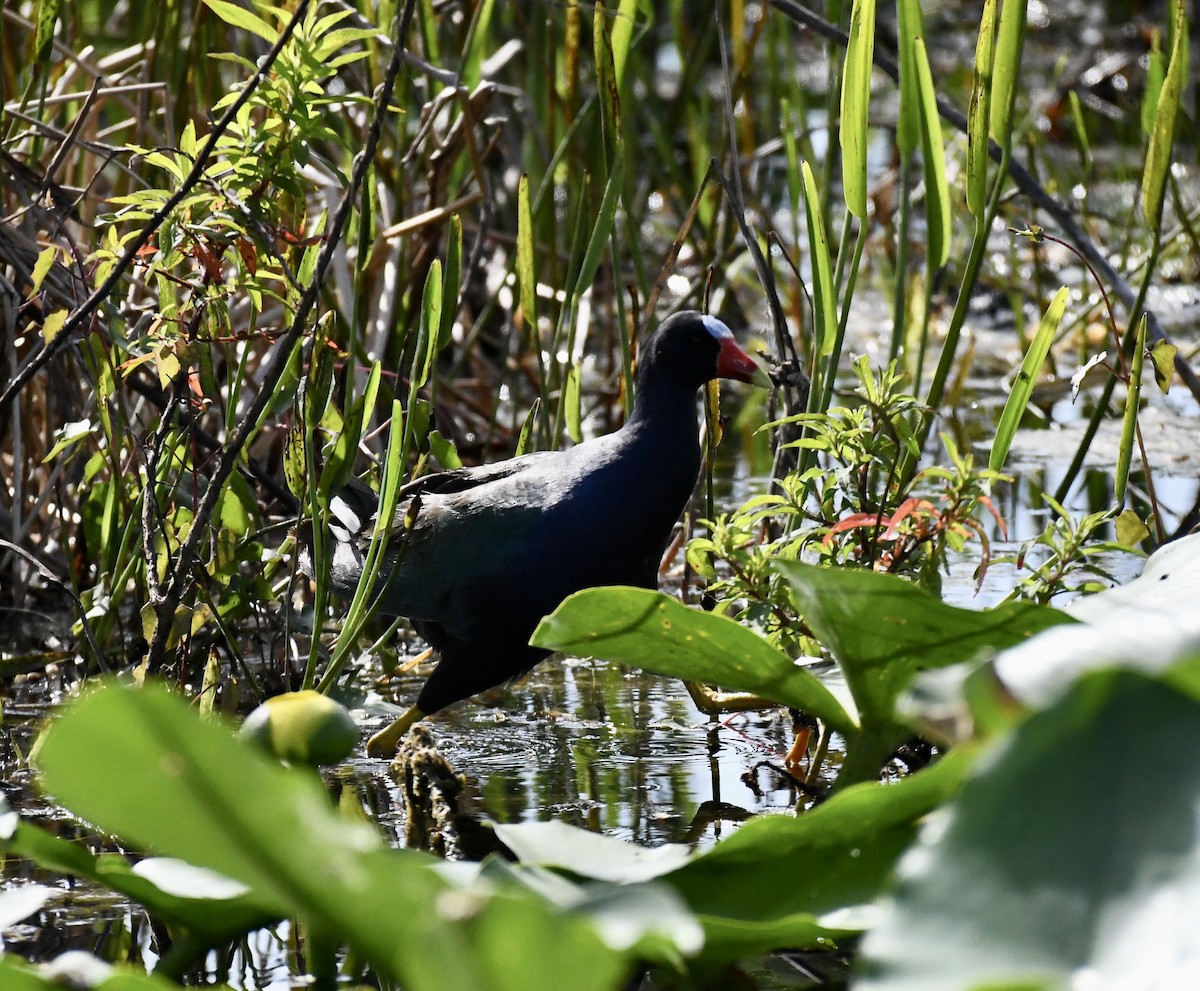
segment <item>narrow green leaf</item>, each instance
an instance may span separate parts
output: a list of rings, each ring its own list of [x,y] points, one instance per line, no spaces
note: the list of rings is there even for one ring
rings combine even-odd
[[[450,225],[443,283],[440,323],[434,349],[435,353],[444,348],[450,341],[459,304],[459,288],[462,264],[462,222],[459,214],[453,214],[450,220]]]
[[[319,490],[325,500],[344,485],[352,472],[364,424],[370,422],[380,387],[382,372],[380,362],[373,362],[362,397],[352,399],[347,389],[348,408],[343,412],[343,427],[337,436],[334,446],[319,482]]]
[[[564,405],[566,427],[568,435],[573,442],[578,443],[582,441],[581,418],[581,372],[579,362],[572,362],[568,369],[563,385],[563,392],[562,401]]]
[[[443,279],[440,259],[434,259],[428,272],[422,297],[421,324],[417,344],[418,352],[414,357],[414,375],[410,383],[410,392],[414,393],[425,386],[431,373],[436,352],[442,321]]]
[[[85,418],[79,421],[68,421],[56,432],[56,441],[51,449],[42,460],[43,464],[53,461],[60,453],[92,435],[94,427],[90,420]]]
[[[482,80],[482,66],[487,54],[495,50],[498,46],[495,40],[490,34],[490,26],[494,10],[494,0],[482,0],[474,6],[472,19],[469,27],[462,72],[463,84],[472,92]]]
[[[604,190],[598,215],[590,236],[572,292],[575,299],[590,286],[598,268],[612,231],[623,185],[624,166],[623,141],[617,140],[618,149],[614,154],[613,170],[610,174]]]
[[[35,62],[39,65],[44,66],[48,64],[51,54],[61,0],[39,0],[35,18],[34,53]]]
[[[915,39],[914,46],[921,98],[921,131],[926,187],[926,203],[928,238],[928,254],[931,269],[935,270],[945,265],[949,256],[951,233],[951,214],[949,190],[945,167],[945,152],[936,100],[936,93],[924,43],[921,39]]]
[[[1172,0],[1172,20],[1171,53],[1155,111],[1154,124],[1147,151],[1142,183],[1142,208],[1147,225],[1156,235],[1160,227],[1167,175],[1170,166],[1176,118],[1188,72],[1188,27],[1187,6],[1185,0]]]
[[[261,37],[273,45],[279,39],[278,31],[267,22],[240,5],[228,0],[202,0],[221,20],[236,27],[250,32]]]
[[[1062,318],[1069,294],[1068,288],[1062,286],[1050,304],[1026,353],[1020,369],[1012,385],[998,424],[989,460],[989,468],[996,471],[1002,468],[1038,377]]]
[[[517,272],[522,322],[532,338],[532,346],[540,351],[537,326],[535,258],[534,245],[533,220],[531,211],[528,174],[523,174],[519,180],[518,191]]]
[[[625,66],[636,21],[638,0],[621,0],[613,17],[611,36],[611,43],[614,71],[618,86],[623,86]]]
[[[1012,118],[1021,64],[1027,17],[1028,0],[1004,0],[1000,13],[992,75],[993,79],[990,103],[989,135],[1006,150],[1011,146]]]
[[[812,290],[814,313],[815,336],[818,354],[823,357],[832,353],[838,325],[835,307],[835,293],[827,238],[815,180],[808,162],[804,160],[801,164],[810,255],[812,262]]]
[[[621,114],[619,84],[615,64],[615,57],[608,25],[608,13],[601,2],[597,2],[594,7],[593,24],[593,49],[597,89],[601,111],[601,119],[606,146],[611,149],[615,148],[620,135],[620,122]]]
[[[924,28],[920,0],[898,0],[899,35],[897,40],[900,72],[900,106],[896,130],[896,143],[901,153],[908,154],[914,152],[921,140],[921,115],[926,112],[922,100],[922,90],[916,60],[916,40],[924,40]]]
[[[996,0],[985,0],[977,42],[974,69],[974,76],[968,114],[967,200],[969,210],[977,220],[984,217],[987,201],[987,172],[989,145],[990,106],[995,49],[995,32]]]
[[[1140,120],[1143,134],[1149,137],[1153,133],[1156,114],[1163,84],[1165,80],[1166,62],[1161,46],[1161,32],[1156,26],[1151,32],[1151,50],[1149,54],[1143,99],[1140,111]]]
[[[514,457],[530,452],[533,432],[541,406],[541,397],[534,399],[529,411],[522,425],[514,453]]]
[[[1130,368],[1130,374],[1121,437],[1114,478],[1114,497],[1117,505],[1123,507],[1132,457],[1136,442],[1137,421],[1140,403],[1141,384],[1146,348],[1147,318],[1144,313],[1139,323]]]
[[[840,135],[844,194],[848,210],[865,223],[867,217],[867,136],[875,26],[875,0],[854,0],[842,82]]]

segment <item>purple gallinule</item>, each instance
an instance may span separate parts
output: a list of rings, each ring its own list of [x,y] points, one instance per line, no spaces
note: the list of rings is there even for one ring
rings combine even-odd
[[[691,310],[667,318],[640,351],[631,417],[618,431],[558,452],[533,453],[496,464],[424,476],[404,486],[395,524],[398,532],[419,497],[412,528],[392,541],[381,579],[381,612],[408,618],[441,658],[410,710],[368,743],[368,753],[392,755],[405,731],[421,717],[527,672],[550,652],[528,645],[534,627],[569,595],[584,588],[620,584],[657,588],[657,570],[674,526],[695,486],[701,462],[695,393],[717,376],[748,382],[765,375],[738,346],[725,323]],[[333,551],[332,589],[342,596],[352,596],[363,568],[363,551],[376,509],[375,495],[361,482],[340,492],[331,503]]]

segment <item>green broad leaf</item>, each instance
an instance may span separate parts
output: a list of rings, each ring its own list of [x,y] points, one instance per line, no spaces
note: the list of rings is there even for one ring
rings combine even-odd
[[[62,309],[51,313],[43,320],[41,332],[44,345],[49,345],[58,335],[64,326],[69,315],[69,311]]]
[[[1047,607],[1017,601],[981,612],[952,606],[898,576],[857,569],[833,568],[779,561],[775,565],[791,585],[797,610],[822,644],[830,650],[843,672],[858,709],[862,727],[885,737],[894,735],[900,743],[909,734],[895,714],[896,701],[921,671],[946,667],[1018,644],[1049,627],[1073,621],[1066,614]]]
[[[250,930],[269,924],[280,916],[244,892],[220,897],[199,897],[193,888],[192,894],[166,890],[141,868],[146,859],[133,866],[120,854],[94,854],[79,844],[67,841],[33,824],[21,820],[10,837],[0,840],[0,850],[30,860],[45,870],[89,881],[125,895],[146,907],[154,916],[191,937],[211,945],[233,939]]]
[[[1190,534],[1162,546],[1147,560],[1141,576],[1125,584],[1072,600],[1063,610],[1082,622],[1071,626],[1052,629],[1000,654],[991,665],[1006,693],[1029,706],[1044,707],[1055,701],[1070,685],[1087,673],[1113,667],[1129,668],[1158,677],[1168,677],[1184,659],[1200,654],[1200,614],[1195,605],[1200,599],[1200,534]]]
[[[258,504],[254,492],[246,478],[238,473],[233,473],[229,478],[220,496],[217,513],[221,528],[239,537],[245,536],[258,525]]]
[[[552,614],[542,620],[530,641],[534,645],[584,656],[594,656],[634,665],[658,674],[711,683],[729,690],[751,692],[775,702],[805,710],[841,732],[854,733],[855,722],[835,696],[815,677],[749,629],[728,618],[688,608],[671,597],[647,589],[615,586],[583,590],[567,598]]]
[[[844,66],[840,107],[841,125],[839,131],[841,146],[844,195],[848,210],[864,223],[867,219],[867,144],[870,89],[875,33],[875,0],[854,0]]]
[[[1188,13],[1186,0],[1172,0],[1171,7],[1172,20],[1171,51],[1155,110],[1143,174],[1141,196],[1143,214],[1150,230],[1157,234],[1161,222],[1167,175],[1170,167],[1176,119],[1188,73]]]
[[[801,168],[810,255],[812,259],[812,291],[817,352],[821,356],[827,356],[832,353],[837,334],[838,323],[835,306],[836,294],[830,261],[829,245],[814,177],[807,161],[801,161]]]
[[[1156,384],[1164,394],[1168,394],[1175,372],[1175,361],[1178,350],[1177,346],[1161,339],[1154,342],[1149,351]]]
[[[1131,362],[1120,444],[1114,474],[1114,499],[1118,507],[1124,507],[1129,473],[1134,449],[1137,443],[1137,426],[1140,403],[1142,377],[1146,350],[1147,316],[1143,313],[1138,326]]]
[[[61,991],[65,988],[87,988],[91,991],[178,991],[179,985],[164,978],[127,967],[119,967],[81,951],[67,951],[52,960],[34,966],[11,954],[0,956],[0,985],[7,991]]]
[[[446,470],[461,468],[463,464],[452,439],[446,437],[439,431],[434,429],[428,432],[427,440],[429,445],[430,452],[442,468]]]
[[[927,825],[917,846],[898,865],[899,886],[862,944],[863,966],[854,991],[947,991],[987,987],[1079,987],[1081,974],[1090,988],[1189,988],[1195,957],[1195,920],[1200,913],[1200,842],[1194,824],[1200,798],[1200,702],[1134,673],[1107,671],[1088,676],[1049,710],[1033,715],[984,761],[956,799]],[[1120,745],[1114,745],[1113,728],[1120,727]]]
[[[1070,291],[1064,286],[1058,292],[1046,311],[1025,355],[1022,365],[1013,382],[998,424],[989,459],[989,469],[998,471],[1002,468],[1052,342],[1058,330]]]
[[[435,859],[417,851],[386,849],[373,827],[338,815],[316,774],[284,768],[217,722],[202,722],[184,701],[154,686],[135,690],[107,682],[65,707],[43,737],[36,761],[47,789],[67,808],[130,845],[216,872],[247,887],[256,904],[277,915],[305,919],[329,938],[345,942],[383,977],[420,991],[450,987],[481,991],[576,988],[598,991],[616,986],[628,960],[604,945],[587,916],[562,910],[527,891],[480,888],[460,893],[437,874]],[[112,775],[111,768],[136,769],[137,773]]]
[[[678,971],[684,957],[694,956],[704,943],[704,930],[675,890],[667,885],[656,881],[625,883],[589,881],[578,883],[549,869],[524,863],[512,864],[498,858],[490,858],[468,879],[470,883],[517,885],[535,892],[555,905],[588,916],[603,940],[612,950],[633,952],[640,961],[663,963]],[[618,845],[632,847],[630,842],[611,840]]]
[[[895,862],[911,844],[924,817],[957,793],[973,764],[974,754],[971,747],[960,747],[931,766],[892,784],[864,783],[849,788],[801,815],[764,815],[747,822],[730,837],[662,879],[677,889],[707,931],[704,956],[727,959],[782,947],[819,947],[862,929],[870,917],[858,908],[875,900],[889,884]]]
[[[666,844],[649,848],[557,821],[493,825],[496,835],[522,863],[565,870],[581,877],[624,884],[646,881],[674,871],[689,861],[693,856],[690,847],[680,844]]]
[[[1117,542],[1126,547],[1135,548],[1150,536],[1150,530],[1133,509],[1126,509],[1120,513],[1114,523]]]
[[[273,45],[278,40],[279,32],[267,22],[240,5],[228,0],[203,0],[204,4],[212,10],[220,19],[233,26],[257,35]]]

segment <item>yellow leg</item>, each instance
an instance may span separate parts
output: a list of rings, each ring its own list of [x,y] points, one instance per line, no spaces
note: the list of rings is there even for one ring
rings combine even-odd
[[[683,683],[699,710],[706,715],[713,716],[735,712],[760,710],[778,707],[778,703],[771,702],[749,693],[727,693],[714,690],[699,682],[684,680]]]
[[[422,719],[425,714],[414,705],[404,712],[399,718],[369,739],[366,748],[368,756],[392,758],[398,749],[401,739],[414,724]]]
[[[794,774],[798,773],[801,762],[805,758],[811,738],[812,729],[803,725],[796,733],[793,743],[784,761],[785,769]]]

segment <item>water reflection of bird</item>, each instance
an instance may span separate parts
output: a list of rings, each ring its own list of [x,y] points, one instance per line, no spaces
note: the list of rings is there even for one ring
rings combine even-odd
[[[392,754],[407,728],[424,716],[526,672],[550,652],[528,645],[534,627],[568,595],[583,588],[617,584],[656,587],[658,566],[674,525],[694,488],[701,464],[696,407],[696,390],[718,376],[748,382],[763,375],[720,320],[685,310],[669,317],[643,347],[637,369],[633,410],[622,429],[562,451],[530,454],[491,465],[424,476],[404,486],[381,583],[381,612],[408,618],[441,657],[411,709],[367,744],[372,754]],[[362,482],[354,482],[331,501],[332,587],[336,594],[352,596],[363,569],[363,555],[376,510],[376,497]],[[401,536],[405,513],[413,520]]]

